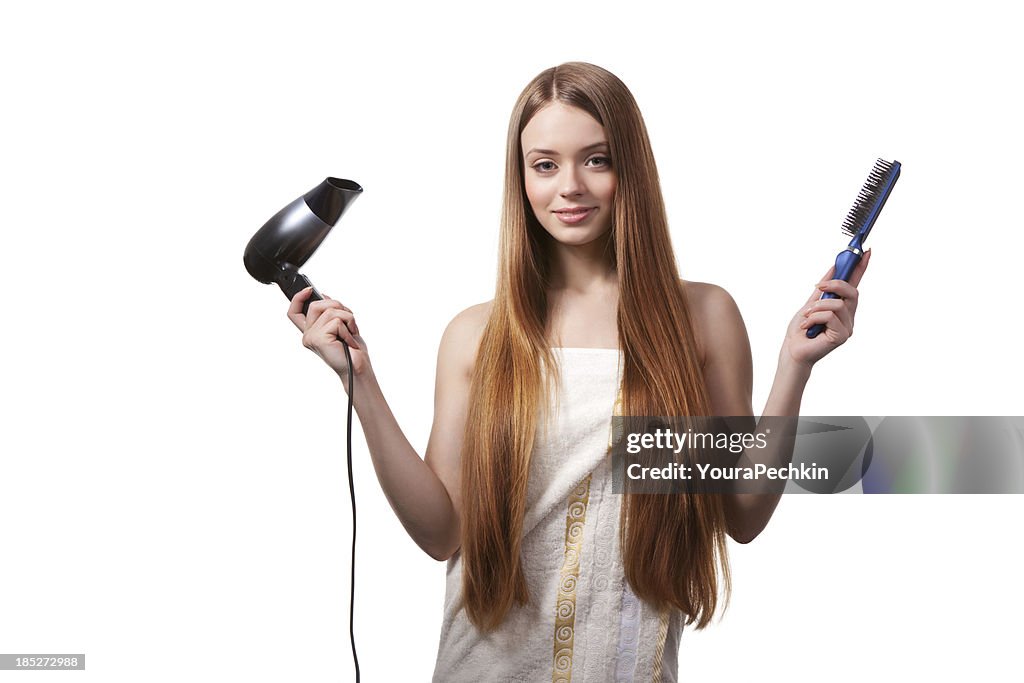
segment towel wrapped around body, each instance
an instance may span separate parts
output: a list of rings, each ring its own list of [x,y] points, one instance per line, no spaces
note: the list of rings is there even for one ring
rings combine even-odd
[[[497,630],[484,634],[474,627],[461,607],[461,557],[458,553],[448,561],[443,623],[433,681],[439,682],[537,683],[541,681],[677,681],[678,645],[682,630],[682,615],[674,610],[659,612],[634,596],[623,576],[619,535],[621,495],[613,494],[609,445],[611,421],[621,382],[621,353],[615,349],[555,349],[560,378],[557,411],[539,425],[531,460],[523,531],[522,560],[531,599],[526,606],[513,607]]]

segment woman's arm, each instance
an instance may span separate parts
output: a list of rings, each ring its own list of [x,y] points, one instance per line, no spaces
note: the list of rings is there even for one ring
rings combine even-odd
[[[459,548],[460,524],[459,464],[471,373],[479,338],[486,316],[486,305],[472,307],[455,317],[444,332],[438,352],[434,420],[425,458],[421,459],[403,433],[383,394],[367,355],[365,341],[360,337],[351,312],[334,299],[310,304],[308,316],[316,319],[323,314],[341,317],[346,329],[333,327],[333,341],[329,333],[305,334],[303,343],[323,357],[337,358],[337,350],[324,351],[341,338],[360,347],[353,346],[353,406],[359,418],[374,468],[384,494],[409,535],[428,555],[438,560],[447,560]],[[347,366],[335,369],[347,391]],[[300,312],[302,302],[293,303]]]
[[[424,459],[420,459],[402,432],[381,391],[372,370],[355,381],[354,406],[358,414],[377,476],[385,495],[402,524],[416,543],[435,560],[448,560],[460,547],[461,492],[460,487],[460,457],[467,410],[471,376],[480,335],[486,316],[485,304],[467,310],[455,317],[444,332],[439,348],[436,374],[433,424]]]
[[[774,381],[761,416],[798,416],[804,390],[815,362],[848,339],[852,332],[858,294],[856,288],[870,259],[866,257],[858,266],[849,283],[829,279],[832,273],[831,269],[790,323],[779,357]],[[705,351],[704,372],[711,401],[712,414],[719,416],[752,416],[752,360],[748,336],[736,303],[723,288],[703,283],[689,283],[692,304],[696,310],[699,330]],[[781,484],[779,492],[770,494],[734,493],[725,496],[727,522],[730,535],[740,543],[749,543],[765,528],[781,498]],[[785,467],[792,459],[793,439],[771,439],[769,448],[745,450],[737,464],[746,467],[761,464],[771,467]],[[819,322],[826,323],[827,330],[814,339],[806,339],[806,327]],[[844,298],[818,301],[822,291],[832,291]]]
[[[704,305],[714,308],[706,311],[704,331],[716,342],[707,345],[704,373],[711,401],[712,414],[718,416],[752,416],[752,358],[747,332],[735,301],[725,290],[711,285],[704,285],[709,288],[704,297]],[[781,498],[781,494],[732,493],[724,495],[729,536],[741,543],[749,543],[765,528]],[[780,355],[774,382],[762,414],[766,416],[798,415],[803,392],[811,369],[798,365]],[[750,466],[759,462],[771,467],[784,467],[792,458],[792,439],[772,439],[770,449],[749,449],[742,454],[737,465]]]

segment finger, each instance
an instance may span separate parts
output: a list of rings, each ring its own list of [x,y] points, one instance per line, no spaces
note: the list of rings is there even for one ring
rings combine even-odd
[[[836,346],[843,344],[849,338],[850,333],[843,323],[837,319],[833,319],[830,323],[828,323],[820,336],[826,338],[828,341]]]
[[[848,301],[841,299],[823,299],[804,309],[803,314],[805,318],[811,314],[816,312],[825,310],[832,311],[844,325],[848,329],[852,331],[853,323],[853,312]]]
[[[803,322],[799,326],[800,329],[807,329],[812,326],[818,324],[824,325],[828,330],[832,330],[840,343],[849,337],[849,330],[833,311],[817,311],[807,316]]]
[[[833,311],[825,310],[823,311],[816,311],[805,316],[803,321],[798,325],[802,329],[806,329],[816,324],[822,324],[827,326],[837,319]]]
[[[345,342],[353,350],[359,350],[360,346],[344,322],[341,318],[335,318],[324,328],[340,340]]]
[[[350,348],[358,350],[360,346],[345,326],[343,321],[339,318],[335,317],[325,321],[323,316],[316,323],[303,333],[303,345],[307,348],[322,356],[321,349],[339,341],[343,341],[348,344]]]
[[[314,324],[315,328],[335,329],[334,320],[340,320],[344,329],[338,334],[339,338],[344,339],[352,348],[360,348],[353,336],[358,334],[355,324],[353,313],[336,309],[327,310]]]
[[[291,299],[287,313],[287,317],[298,327],[300,331],[304,331],[305,327],[305,316],[302,311],[304,302],[308,299],[312,292],[312,285],[295,294]]]
[[[855,306],[859,299],[859,292],[855,286],[847,282],[840,280],[829,280],[829,281],[819,284],[818,289],[822,292],[830,292],[844,300],[848,300]]]
[[[327,312],[333,317],[337,317],[342,320],[353,335],[359,335],[358,326],[352,312],[347,310],[336,310],[338,309]]]
[[[352,330],[352,334],[359,334],[359,327],[355,320],[354,316],[351,320],[351,325],[348,326]],[[339,301],[338,300],[338,304],[342,310],[347,310],[350,314],[353,310],[347,306]],[[336,301],[325,294],[324,296],[332,301]]]
[[[834,342],[838,345],[844,343],[852,334],[852,329],[846,326],[842,321],[838,319],[826,327],[826,333],[831,332]]]
[[[327,311],[332,310],[338,310],[341,305],[337,302],[332,300],[322,299],[310,303],[306,315],[306,330],[315,325],[317,320]]]
[[[342,310],[347,310],[350,314],[353,310],[347,306],[339,301],[338,304],[341,306]],[[355,324],[355,319],[352,319],[352,325],[356,326],[352,330],[355,334],[359,334],[359,326]],[[331,299],[331,301],[336,301],[325,294],[324,297],[326,299]]]
[[[865,253],[864,257],[858,263],[850,277],[849,283],[857,288],[869,264],[871,255],[871,249],[868,249]]]
[[[347,324],[354,319],[353,313],[336,308],[330,308],[324,312],[313,324],[313,327],[323,327],[335,319],[341,319]]]

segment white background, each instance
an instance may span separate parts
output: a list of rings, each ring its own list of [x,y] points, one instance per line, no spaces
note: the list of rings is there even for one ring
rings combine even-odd
[[[0,18],[2,81],[3,422],[0,458],[0,653],[86,652],[87,672],[52,676],[87,681],[351,681],[348,635],[349,510],[344,461],[344,392],[331,371],[301,345],[279,290],[252,281],[241,264],[245,242],[273,213],[329,175],[355,179],[366,190],[304,270],[321,290],[354,308],[387,398],[411,442],[422,453],[430,428],[437,343],[452,315],[493,295],[506,123],[517,94],[540,70],[568,60],[590,61],[613,71],[630,87],[647,119],[683,277],[720,283],[736,297],[748,327],[755,361],[755,411],[767,397],[783,328],[844,244],[839,226],[876,157],[901,160],[904,173],[871,237],[874,259],[863,284],[856,336],[817,367],[802,408],[805,415],[1022,415],[1019,294],[1022,237],[1019,198],[1023,175],[1020,26],[1006,4],[802,3],[720,3],[672,9],[597,2],[476,4],[105,2],[20,3]],[[685,680],[857,680],[903,676],[1004,680],[1018,665],[1023,496],[787,496],[767,530],[751,546],[732,545],[735,594],[723,620],[684,638],[679,664]],[[406,536],[379,489],[357,428],[354,453],[359,510],[357,635],[365,681],[428,681],[436,654],[445,571]],[[0,672],[4,681],[33,675]]]

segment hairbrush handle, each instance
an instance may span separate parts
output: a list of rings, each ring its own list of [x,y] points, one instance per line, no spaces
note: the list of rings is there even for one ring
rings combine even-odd
[[[863,255],[862,251],[858,248],[850,246],[838,254],[835,264],[835,272],[832,279],[838,279],[848,282],[854,270],[860,261]],[[806,335],[809,338],[815,338],[825,329],[825,325],[820,323],[814,325],[807,330]],[[838,298],[837,295],[831,292],[824,292],[819,299],[827,299]]]

